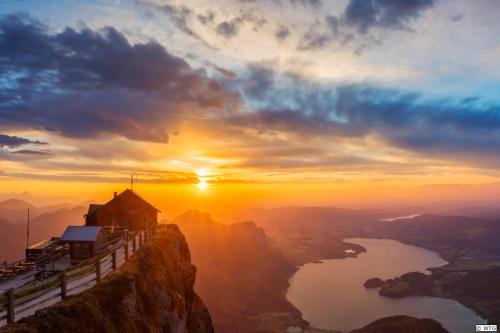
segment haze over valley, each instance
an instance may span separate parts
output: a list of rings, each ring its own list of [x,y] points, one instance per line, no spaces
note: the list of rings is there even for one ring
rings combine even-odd
[[[495,330],[500,321],[500,0],[0,0],[0,332],[127,333],[146,332],[213,333],[458,333]]]
[[[336,330],[353,330],[369,324],[376,319],[393,315],[434,318],[451,332],[466,332],[469,322],[499,322],[500,304],[495,292],[500,261],[498,243],[487,240],[494,238],[500,227],[498,220],[463,216],[426,214],[423,207],[388,210],[334,208],[330,207],[290,207],[272,209],[255,209],[241,213],[240,220],[230,224],[217,222],[207,213],[191,210],[161,223],[176,223],[185,236],[198,271],[195,288],[207,305],[217,332],[233,332],[236,327],[239,332],[283,332],[295,328],[310,332]],[[16,209],[33,210],[30,233],[31,240],[35,242],[51,235],[60,235],[67,225],[82,225],[85,207],[65,204],[39,208],[21,200],[10,200],[0,203],[0,214],[11,219],[0,224],[2,238],[0,253],[9,255],[0,259],[10,261],[23,255],[26,225],[23,217],[17,219]],[[374,291],[364,291],[363,282],[371,278],[393,279],[411,271],[423,272],[432,285],[426,292],[420,285],[410,285],[394,298],[404,300],[406,305],[396,303],[393,311],[377,314],[370,310],[370,304],[376,308],[377,302],[391,302],[392,296],[379,295]],[[417,259],[419,254],[388,247],[371,247],[368,238],[391,239],[430,250],[428,259]],[[345,318],[336,324],[334,313],[324,312],[323,320],[318,310],[341,307],[354,318],[348,325]],[[364,269],[336,266],[314,273],[316,265],[334,265],[335,260],[348,260]],[[360,306],[355,304],[365,304],[370,320],[363,321]],[[299,282],[303,279],[319,279],[324,282]],[[419,300],[413,296],[439,297]],[[334,301],[338,302],[322,306],[321,302]],[[349,288],[342,284],[342,279],[347,279]],[[314,296],[319,291],[325,298]],[[408,218],[416,209],[420,212]],[[307,286],[317,286],[314,292]],[[422,266],[418,267],[417,260],[422,260]],[[400,259],[390,258],[397,253]],[[488,290],[487,297],[482,290]]]

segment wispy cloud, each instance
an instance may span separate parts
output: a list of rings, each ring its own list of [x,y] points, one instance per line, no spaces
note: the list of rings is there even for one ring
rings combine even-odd
[[[189,169],[206,163],[219,171],[218,182],[245,182],[255,174],[289,174],[314,178],[321,170],[325,179],[340,174],[430,174],[449,167],[477,167],[492,173],[499,167],[498,149],[500,142],[500,102],[482,97],[497,90],[496,57],[498,49],[491,37],[468,36],[466,48],[451,41],[459,29],[463,29],[462,39],[470,30],[483,32],[496,24],[495,8],[462,1],[456,8],[442,1],[424,0],[401,1],[377,0],[333,2],[310,0],[228,0],[223,9],[217,1],[186,1],[182,3],[164,0],[137,2],[123,10],[147,10],[131,17],[145,21],[129,23],[116,19],[110,27],[96,21],[50,27],[30,16],[20,14],[0,17],[0,132],[0,161],[5,172],[15,177],[103,182],[123,181],[133,169],[150,182],[191,184],[198,181]],[[487,21],[468,30],[460,26],[474,23],[478,16]],[[50,151],[42,149],[45,141],[50,144]],[[467,90],[478,82],[475,93]],[[182,174],[162,174],[174,170]]]
[[[17,147],[30,144],[33,145],[45,145],[48,143],[37,140],[33,140],[16,136],[11,136],[3,134],[0,134],[0,147],[16,148]]]

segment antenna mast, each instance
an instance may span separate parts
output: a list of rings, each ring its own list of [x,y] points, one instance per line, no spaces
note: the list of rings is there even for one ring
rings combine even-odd
[[[135,181],[137,182],[138,177],[136,173],[132,173],[131,175],[130,182],[130,189],[133,190],[134,178],[135,175]]]
[[[28,207],[27,218],[27,225],[26,242],[26,248],[29,248],[29,240],[30,232],[29,234],[30,222],[30,210]]]

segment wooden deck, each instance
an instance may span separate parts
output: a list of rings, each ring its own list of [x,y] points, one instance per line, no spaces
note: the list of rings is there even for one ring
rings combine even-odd
[[[127,241],[117,242],[110,244],[106,252],[100,255],[85,261],[75,266],[68,267],[58,274],[49,278],[38,281],[34,281],[27,284],[21,284],[24,278],[21,273],[14,279],[9,279],[13,281],[8,289],[0,289],[0,327],[18,320],[24,317],[32,315],[37,311],[54,304],[69,296],[78,294],[90,288],[126,262],[128,257],[132,255],[154,236],[155,228],[150,228],[134,235]],[[64,268],[64,262],[60,262],[60,268]],[[29,270],[22,274],[29,274]],[[9,286],[6,282],[3,286]]]

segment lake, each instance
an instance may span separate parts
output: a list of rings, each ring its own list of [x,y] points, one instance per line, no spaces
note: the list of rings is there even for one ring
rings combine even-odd
[[[417,247],[404,244],[393,240],[355,238],[346,240],[347,242],[359,244],[366,248],[368,252],[359,254],[357,258],[349,258],[325,260],[320,263],[304,264],[290,280],[290,287],[287,293],[287,299],[302,312],[304,319],[310,322],[313,327],[349,331],[361,327],[379,318],[395,315],[408,315],[420,318],[434,318],[452,333],[467,333],[475,331],[475,325],[485,323],[476,313],[451,299],[428,297],[409,297],[401,299],[391,299],[378,295],[378,289],[365,289],[362,284],[369,278],[378,277],[385,279],[396,277],[408,272],[417,271],[428,273],[427,268],[443,266],[447,263],[437,253]]]

